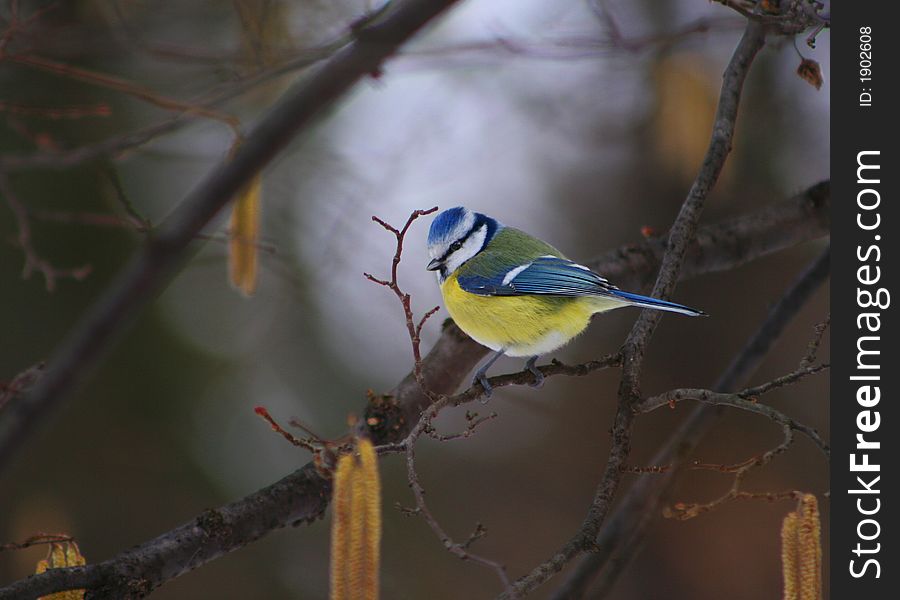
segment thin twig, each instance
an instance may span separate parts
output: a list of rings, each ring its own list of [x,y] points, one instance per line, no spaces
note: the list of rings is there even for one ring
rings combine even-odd
[[[693,400],[714,406],[729,406],[764,416],[773,421],[794,430],[802,432],[814,442],[826,455],[830,457],[830,450],[815,430],[791,418],[774,408],[762,403],[748,399],[747,390],[734,394],[715,392],[711,390],[683,388],[669,391],[647,399],[635,406],[635,410],[639,412],[649,412],[662,406],[666,406],[686,400]],[[805,374],[811,374],[823,369],[810,369]],[[792,380],[797,381],[799,377]]]
[[[814,335],[807,347],[807,352],[800,361],[799,370],[804,369],[812,365],[816,360],[818,351],[824,335],[830,324],[830,314],[824,321],[816,325]]]
[[[498,562],[470,552],[468,548],[475,539],[482,537],[483,533],[471,536],[463,543],[454,542],[430,511],[425,500],[425,492],[419,481],[418,475],[415,468],[415,444],[409,444],[406,451],[407,474],[409,483],[415,497],[417,514],[421,515],[426,522],[448,551],[462,560],[470,561],[492,569],[497,575],[505,589],[510,588],[510,581],[505,566]],[[476,526],[476,532],[483,530],[480,526]]]
[[[25,206],[15,193],[6,174],[0,171],[0,193],[5,199],[7,204],[14,215],[18,231],[16,242],[24,254],[25,261],[22,273],[23,279],[28,279],[36,270],[44,277],[46,291],[51,292],[55,290],[57,281],[61,279],[72,279],[80,281],[87,277],[92,270],[92,266],[88,264],[71,268],[60,268],[55,266],[48,260],[39,255],[34,247],[32,238],[29,215]]]
[[[403,243],[407,232],[414,221],[420,217],[434,213],[439,208],[435,207],[425,210],[416,210],[411,213],[402,229],[395,228],[376,216],[371,219],[396,236],[396,250],[392,261],[390,281],[379,279],[368,273],[363,273],[366,278],[375,283],[389,288],[399,299],[403,309],[408,333],[412,347],[414,362],[414,372],[417,380],[423,387],[423,392],[428,393],[424,386],[424,380],[421,369],[420,335],[425,322],[441,308],[435,307],[426,312],[417,325],[411,307],[411,299],[409,294],[402,291],[398,283],[398,268],[402,259]]]
[[[0,543],[0,552],[12,550],[20,550],[29,548],[34,546],[39,545],[74,541],[75,538],[67,534],[38,533],[29,537],[21,542]]]
[[[398,268],[402,258],[404,239],[411,225],[417,218],[436,212],[437,206],[430,209],[413,211],[402,228],[397,229],[375,215],[371,219],[396,236],[396,249],[392,262],[390,280],[379,279],[368,273],[363,273],[367,279],[390,289],[398,299],[402,307],[414,357],[413,373],[422,393],[431,400],[431,405],[420,417],[419,421],[404,441],[394,447],[405,452],[408,483],[413,492],[416,506],[414,510],[404,509],[406,513],[420,515],[426,522],[447,550],[456,557],[490,568],[496,573],[505,589],[509,588],[510,581],[505,568],[501,563],[470,552],[468,548],[476,538],[471,537],[463,543],[456,543],[436,519],[426,503],[424,490],[420,482],[415,466],[415,446],[421,434],[433,434],[432,420],[442,408],[452,404],[447,396],[433,393],[428,389],[423,372],[420,348],[420,335],[423,327],[429,317],[436,313],[439,307],[428,310],[416,325],[411,305],[411,296],[401,289],[398,280]],[[477,425],[487,419],[470,421],[470,427],[462,434],[445,438],[468,437]],[[479,538],[484,534],[483,529],[479,526],[475,528]],[[378,453],[382,454],[388,449],[380,448]]]
[[[14,398],[28,390],[36,383],[43,373],[45,366],[44,362],[39,362],[14,376],[12,380],[8,382],[0,382],[0,413],[3,410],[4,406]]]

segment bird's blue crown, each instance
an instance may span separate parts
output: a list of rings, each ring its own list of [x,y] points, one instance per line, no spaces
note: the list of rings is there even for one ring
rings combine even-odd
[[[443,211],[436,216],[430,226],[427,242],[430,247],[446,245],[453,241],[463,238],[468,234],[478,229],[483,225],[487,225],[487,232],[486,241],[490,240],[500,225],[496,220],[481,213],[474,212],[462,206],[458,206]]]
[[[428,239],[428,244],[433,245],[447,239],[467,220],[466,217],[472,213],[461,206],[445,210],[437,215],[432,222],[429,230]]]

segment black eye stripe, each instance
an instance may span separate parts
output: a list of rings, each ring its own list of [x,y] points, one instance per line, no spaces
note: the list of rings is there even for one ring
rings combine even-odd
[[[439,261],[443,262],[448,258],[450,254],[461,248],[470,237],[477,231],[482,228],[479,226],[473,226],[466,235],[462,238],[453,243],[448,250],[444,255],[440,257]],[[453,247],[455,244],[459,244],[459,248],[454,249]]]

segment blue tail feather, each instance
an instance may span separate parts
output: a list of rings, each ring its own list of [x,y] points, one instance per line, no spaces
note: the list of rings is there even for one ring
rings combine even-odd
[[[619,290],[610,290],[610,294],[626,301],[630,304],[635,306],[666,311],[674,312],[690,316],[708,316],[705,312],[682,305],[650,297]]]

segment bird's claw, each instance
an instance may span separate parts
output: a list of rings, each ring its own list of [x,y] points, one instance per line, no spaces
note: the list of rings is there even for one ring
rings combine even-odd
[[[532,386],[530,387],[538,388],[542,387],[545,379],[544,375],[535,365],[537,357],[533,357],[526,362],[526,370],[530,372],[534,377],[534,381],[528,385]]]
[[[493,390],[493,386],[489,382],[485,374],[483,373],[477,373],[474,379],[473,384],[480,384],[484,391],[484,396],[480,400],[481,404],[486,404],[490,398],[492,394]]]

